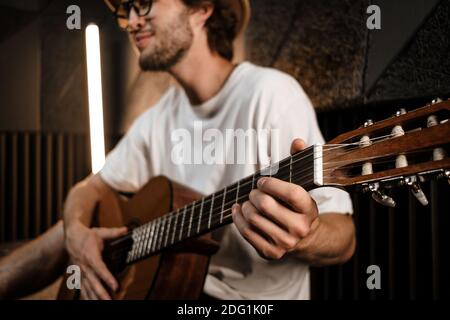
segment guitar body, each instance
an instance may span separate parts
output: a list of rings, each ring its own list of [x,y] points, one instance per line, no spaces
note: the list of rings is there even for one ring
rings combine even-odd
[[[117,273],[113,272],[120,284],[119,292],[111,294],[114,299],[197,299],[201,295],[209,263],[210,255],[218,251],[218,244],[211,239],[208,234],[199,238],[188,240],[172,249],[167,250],[135,263]],[[93,216],[92,227],[118,227],[126,225],[131,229],[162,216],[197,199],[201,198],[201,195],[164,177],[160,176],[152,179],[137,193],[128,200],[114,192],[109,192],[102,197]],[[65,278],[59,291],[58,299],[78,299],[79,290],[71,290],[67,288]],[[104,260],[108,266],[108,261]]]

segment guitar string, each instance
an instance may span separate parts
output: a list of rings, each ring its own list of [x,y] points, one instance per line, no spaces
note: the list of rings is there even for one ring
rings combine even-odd
[[[244,181],[253,177],[251,176],[255,176],[255,177],[263,171],[269,171],[271,170],[267,168],[263,168],[265,169],[258,170],[252,175],[248,176],[244,178],[239,181]],[[194,201],[192,204],[194,204],[195,202],[195,206],[200,207],[203,200],[204,199],[209,197],[213,195],[207,195],[198,200]],[[293,165],[300,161],[315,155],[312,153],[309,154],[292,162]],[[236,186],[228,190],[228,185],[226,193],[231,193],[231,192],[236,190],[238,182],[233,183],[229,186]],[[253,181],[247,181],[244,183],[239,185],[240,188],[252,182]],[[290,166],[289,164],[278,168],[278,170],[286,168]],[[213,194],[223,194],[222,190],[226,190],[222,189],[218,191]],[[156,219],[162,219],[172,213],[171,211],[170,213]],[[309,171],[310,169],[308,168],[303,170],[301,171]],[[269,176],[267,175],[260,175],[260,177]],[[210,200],[208,198],[204,204],[208,201]],[[143,227],[144,225],[137,228],[136,229]],[[294,155],[293,156],[293,157],[297,155],[298,155],[298,153]],[[188,206],[191,205],[191,204],[186,205]],[[282,161],[279,162],[283,162],[283,159]]]
[[[163,220],[161,219],[170,220],[168,219],[173,220],[174,216],[177,220],[179,218],[181,214],[185,214],[189,205],[187,205],[185,210],[184,207],[183,207],[169,213],[164,216],[154,220],[138,228],[143,228],[140,230],[138,230],[142,238],[140,239],[141,243],[143,240],[146,244],[147,243],[149,239],[149,229],[150,225],[156,223],[156,220]],[[190,223],[194,222],[194,225],[198,223],[200,219],[201,219],[200,224],[201,227],[202,223],[202,222],[206,222],[207,219],[208,223],[208,224],[215,223],[215,217],[213,220],[212,215],[216,216],[219,212],[222,220],[229,216],[224,216],[224,213],[232,209],[223,210],[222,212],[221,207],[218,211],[214,205],[213,203],[211,210],[212,209],[209,215],[205,215],[204,218],[195,218],[197,219],[193,220],[192,218]],[[328,149],[323,151],[328,151],[333,149],[340,148],[351,145],[356,145],[360,146],[360,142],[355,142],[355,143],[326,145],[322,146],[328,148]],[[165,232],[161,231],[164,233],[169,233],[170,236],[170,232],[174,233],[178,233],[180,230],[182,233],[182,228],[178,229],[178,225],[175,225],[175,230],[170,231],[170,225],[171,221],[169,221],[169,224],[165,230],[169,230]],[[290,163],[297,162],[303,159],[311,156],[315,154],[313,153],[312,153],[294,161],[290,161],[289,167],[292,164]],[[300,154],[303,154],[305,152],[300,152],[296,154],[295,154],[289,158],[283,160],[278,163],[280,163],[296,156]],[[235,188],[232,188],[231,191],[233,191],[239,187],[245,186],[245,185],[250,183],[250,181],[248,181],[241,185],[239,185]],[[191,206],[191,211],[192,209],[195,213],[195,207],[196,205],[194,201]],[[205,201],[203,200],[207,197],[211,197],[211,195],[202,198],[203,204],[203,205],[210,200]],[[391,135],[387,135],[383,137],[378,137],[378,139],[383,139],[381,138],[393,136],[392,133]],[[248,197],[247,193],[246,195],[239,197],[240,198],[238,199]],[[218,197],[226,197],[226,195],[219,194]],[[167,244],[168,237],[166,235],[165,240],[165,244]],[[260,172],[255,172],[252,177],[254,177]],[[171,243],[174,243],[173,239],[175,239],[172,234],[172,238]],[[324,171],[333,170],[333,168],[329,169],[325,169]],[[156,235],[155,239],[156,241],[156,238],[161,238],[162,241],[162,237],[158,237],[158,235]],[[286,165],[281,167],[281,169],[287,167],[288,165]],[[266,168],[262,170],[270,170],[270,167]],[[241,180],[242,181],[246,181],[244,180],[251,178],[249,177]],[[230,201],[227,205],[227,207],[230,203],[234,203]],[[252,180],[252,184],[254,182],[253,178]],[[376,139],[370,139],[373,141]],[[218,193],[214,193],[215,196]],[[162,231],[163,230],[164,230],[164,225],[163,227]],[[280,179],[282,179],[283,180],[284,179],[280,177]],[[329,163],[333,163],[331,162],[326,162]],[[289,174],[292,176],[292,173]],[[196,201],[200,202],[200,200]],[[193,209],[192,207],[193,205],[194,207]],[[196,204],[199,205],[198,203]],[[167,220],[166,223],[167,225]],[[144,248],[145,250],[145,245]]]
[[[165,230],[161,236],[157,234],[152,238],[152,242],[157,241],[159,242],[156,249],[160,251],[161,247],[167,247],[167,242],[169,246],[170,246],[180,241],[185,239],[183,234],[186,229],[182,228],[180,225],[176,224],[174,228],[170,228],[171,223]],[[201,219],[200,223],[200,227],[206,224],[206,221],[208,221],[208,227],[199,229],[202,231],[193,234],[193,235],[204,232],[209,229],[211,224],[215,224],[219,221],[225,219],[231,215],[223,215],[227,212],[231,210],[231,208],[227,208],[225,211],[220,208],[216,208],[213,203],[213,207],[210,214],[206,215],[199,219],[197,218],[192,221],[194,225],[198,224],[199,220]],[[146,255],[149,248],[148,248],[147,244],[149,241],[149,233],[140,241],[144,241],[144,245],[138,253],[138,258],[142,254]],[[184,207],[172,212],[172,215],[168,216],[167,220],[175,218],[178,219],[175,214],[179,215],[181,212]],[[240,200],[247,198],[248,194],[247,193],[237,198]],[[171,238],[172,240],[168,243],[167,241],[170,234],[172,234]],[[235,201],[231,201],[227,203],[227,207],[232,203],[236,203]],[[186,236],[190,238],[189,230]],[[219,220],[217,216],[220,213],[220,220]],[[165,238],[164,243],[162,241],[163,238]],[[280,179],[288,178],[286,177]],[[145,230],[144,233],[145,236]]]
[[[164,246],[166,246],[167,242],[169,236],[171,231],[170,229],[171,223],[174,217],[178,219],[181,214],[182,210],[184,215],[189,205],[187,205],[186,209],[180,208],[175,211],[173,211],[140,227],[135,231],[137,234],[137,242],[143,242],[136,245],[136,247],[140,248],[138,252],[144,252],[148,251],[148,244],[150,236],[150,230],[153,226],[152,225],[156,223],[160,224],[163,219],[165,220],[162,229],[159,224],[157,231],[153,237],[153,232],[151,237],[152,241],[158,241],[158,246],[159,248],[164,240]],[[195,227],[199,222],[201,227],[202,223],[208,220],[208,224],[216,223],[216,217],[219,213],[221,216],[221,220],[224,220],[223,215],[226,210],[224,212],[221,208],[216,210],[213,203],[213,207],[210,214],[203,217],[197,217],[194,219],[190,218],[190,223],[191,227],[193,222]],[[178,234],[181,230],[181,226],[178,230],[178,225],[175,225],[175,230],[172,230],[172,237],[171,244],[175,238],[174,239],[174,234]],[[195,207],[199,205],[200,200],[192,203],[191,208],[192,212],[192,216],[195,211]],[[291,162],[292,164],[315,154],[310,154]],[[328,149],[334,149],[349,145],[350,144],[341,144]],[[303,172],[301,171],[311,170],[308,168],[296,173],[297,176]],[[218,197],[226,197],[226,195],[221,195],[219,191]],[[202,197],[203,205],[210,200],[204,201],[205,197],[203,199]],[[243,186],[250,183],[250,181],[246,182],[241,185]],[[239,198],[244,198],[248,196],[247,194]],[[244,181],[250,178],[245,178],[240,181]],[[282,179],[286,179],[288,177],[279,177]],[[226,204],[227,206],[234,202],[230,202]],[[233,191],[238,188],[237,187],[230,190]],[[212,213],[214,210],[214,219],[212,218],[213,214]],[[281,167],[283,168],[289,166],[286,165]],[[292,173],[290,173],[291,179],[292,181]],[[291,157],[294,158],[295,154]],[[254,175],[258,174],[256,172]],[[252,183],[254,182],[252,178]],[[288,165],[291,166],[291,163]]]
[[[200,233],[204,232],[206,229],[203,228],[199,233],[194,233],[181,240],[176,241],[167,245],[163,245],[162,241],[166,236],[165,232],[160,234],[155,233],[152,242],[152,248],[155,240],[159,242],[155,247],[155,251],[150,248],[150,252],[147,253],[148,247],[141,248],[140,253],[144,255],[139,255],[135,256],[131,262],[141,259],[143,256],[147,256],[165,248],[166,248],[186,239],[197,236]],[[120,255],[117,255],[117,253],[126,252],[124,251],[130,252],[133,247],[133,244],[125,244],[123,248],[118,248],[114,250],[115,256],[111,259],[121,259]],[[238,197],[239,202],[249,196],[246,194]],[[220,222],[220,218],[214,217],[214,223]],[[231,210],[231,206],[225,210],[221,213],[225,213]],[[222,221],[227,218],[232,215],[222,216]],[[136,243],[135,247],[138,248],[139,244]],[[233,201],[228,204],[235,203],[237,202]],[[149,224],[153,223],[155,220],[148,223]]]
[[[358,164],[349,165],[345,166],[345,169],[361,167],[361,163],[366,162],[370,160],[376,160],[372,163],[376,165],[388,163],[390,162],[395,163],[397,159],[378,160],[373,156],[368,156],[370,157],[360,158],[358,160]],[[432,152],[435,148],[432,147],[419,150],[409,151],[406,153],[401,153],[406,156],[415,155],[428,152]],[[348,162],[350,160],[340,160],[342,161],[338,161],[324,162],[323,165],[331,164],[333,165],[337,165]],[[323,172],[329,171],[336,170],[335,168],[326,168],[328,169],[323,169]],[[412,161],[408,161],[409,164]],[[412,159],[407,159],[410,160]]]
[[[381,164],[394,163],[397,161],[393,159],[389,159],[389,160],[380,161],[376,161],[375,164],[379,165]],[[433,148],[428,148],[430,149],[421,150],[413,153],[422,153],[424,152],[433,150]],[[352,166],[348,166],[345,168],[352,168],[361,167],[361,165],[356,165]],[[282,180],[286,180],[289,176],[288,174],[288,176],[280,177],[278,177]],[[217,210],[214,209],[216,208],[213,203],[213,210],[216,214]],[[332,168],[330,169],[322,170],[325,171],[335,170]],[[203,224],[201,223],[209,218],[210,217],[206,218],[199,224]],[[298,172],[294,174],[294,177],[299,174]],[[222,197],[223,200],[223,195],[218,195],[218,197]],[[227,207],[228,205],[233,202],[231,202],[227,203]],[[176,229],[173,231],[181,231],[177,229]],[[198,223],[197,218],[195,222]],[[182,207],[178,210],[181,211]]]
[[[397,161],[393,159],[388,159],[390,160],[378,161],[374,162],[374,164],[379,165],[381,164],[394,163]],[[288,179],[290,174],[289,173],[285,176],[283,176],[277,177],[282,180],[286,180]],[[181,216],[184,207],[182,207],[176,210],[176,214],[180,214]],[[292,177],[295,177],[307,170],[302,170],[298,172],[296,171]],[[351,166],[346,166],[346,169],[361,167],[361,164],[357,165]],[[219,193],[216,197],[223,200],[224,195]],[[336,170],[333,168],[329,168],[331,169],[325,169],[322,171],[329,171]],[[216,206],[215,207],[213,203],[213,211],[215,214],[218,210],[215,210]],[[414,153],[421,153],[427,150],[421,150]],[[209,219],[209,216],[206,216],[206,217],[202,222]],[[233,201],[226,203],[227,207],[230,203],[233,203]],[[169,217],[166,218],[168,219],[173,219],[173,216]],[[370,160],[372,158],[361,158],[364,159]],[[197,223],[198,223],[198,219],[193,220]],[[429,151],[433,150],[433,148],[430,148]],[[188,204],[189,207],[192,204]]]
[[[219,221],[215,218],[220,218],[221,213],[222,211],[222,207],[227,207],[237,202],[234,198],[233,200],[227,202],[222,205],[215,206],[213,203],[212,209],[210,206],[209,210],[212,212],[210,214],[204,215],[200,218],[199,215],[191,220],[192,225],[198,225],[200,222],[200,226],[207,223],[211,223]],[[176,215],[180,216],[185,211],[183,206],[182,207],[172,212],[167,216],[166,220],[171,220],[176,219]],[[187,205],[191,207],[186,209],[186,212],[191,211],[190,215],[197,214],[192,208],[192,205]],[[177,225],[174,231],[172,227],[170,232],[177,232],[181,231],[181,226]],[[243,195],[238,197],[238,200],[248,196],[248,192]],[[146,231],[142,229],[141,233],[145,233]],[[148,223],[150,224],[154,223],[155,220]],[[311,176],[313,174],[309,174],[305,177]],[[306,182],[312,182],[312,180],[305,181]],[[222,196],[222,201],[219,202],[221,203],[224,201]],[[292,181],[295,183],[297,181]],[[232,197],[235,198],[235,196]]]
[[[190,206],[189,210],[195,211],[201,206],[203,201],[203,207],[206,203],[207,206],[213,199],[205,199],[213,195],[209,195],[197,200],[190,204],[189,204],[179,209],[184,209],[184,207],[188,207]],[[166,220],[173,217],[173,216],[178,215],[178,218],[182,214],[181,210],[177,209],[169,213],[150,222],[150,223],[165,219]],[[237,186],[230,189],[227,189],[226,192],[228,194],[224,194],[225,189],[223,189],[215,193],[219,199],[220,196],[223,202],[223,197],[226,197],[232,194],[232,192],[237,190]],[[247,187],[251,182],[252,184],[256,181],[253,178],[252,181],[248,181],[241,184],[239,184],[239,188]],[[145,224],[133,230],[137,232],[145,232],[144,229],[148,226]],[[294,174],[301,174],[304,172],[310,171],[310,168],[306,168]],[[244,181],[251,178],[250,176],[239,181]],[[192,221],[198,223],[198,217]],[[284,177],[278,177],[281,179],[286,179],[288,176]],[[288,165],[281,168],[281,169],[289,167]],[[228,202],[224,205],[227,205],[232,202]],[[191,207],[194,206],[194,208]],[[160,223],[162,222],[157,222]]]
[[[158,220],[162,220],[163,219],[168,220],[170,217],[171,219],[176,215],[177,215],[176,219],[177,218],[184,213],[180,212],[182,211],[177,209],[176,211],[173,211],[167,214],[152,221]],[[193,202],[194,207],[198,207],[202,205],[202,201],[204,206],[209,204],[208,202],[212,201],[211,199],[207,199],[206,202],[204,199],[208,198],[212,197],[212,195],[208,195],[204,197],[203,198]],[[332,148],[329,149],[331,149],[342,148],[340,147],[351,145],[353,144],[334,144]],[[311,153],[299,159],[292,161],[292,164],[296,164],[298,161],[314,155],[315,154]],[[226,197],[221,190],[213,194],[218,196],[219,197]],[[139,231],[139,229],[145,229],[145,225],[141,225],[143,226],[138,227],[136,231],[137,232],[145,232],[145,230]],[[245,186],[251,182],[249,181],[239,184],[240,188]],[[227,193],[231,193],[231,192],[236,190],[237,186],[227,190]],[[290,163],[280,167],[279,170],[286,168],[291,165]],[[253,176],[249,176],[247,177],[240,180],[240,181],[244,181],[251,178]],[[322,171],[330,171],[335,169],[331,168],[329,169],[325,169]],[[327,164],[334,163],[331,161],[327,162],[325,162],[324,165]],[[255,177],[260,172],[256,172],[252,175]],[[288,159],[290,158],[288,158],[281,161],[280,162],[280,163]],[[233,186],[237,184],[238,183],[234,183]],[[297,155],[298,154],[291,156],[293,157]],[[307,168],[306,171],[311,169]],[[303,170],[299,172],[302,172],[306,170],[304,170]],[[278,177],[275,174],[274,177]],[[197,208],[192,209],[195,211],[196,209]],[[191,205],[192,204],[188,204],[187,206]],[[254,182],[252,178],[252,183]],[[326,151],[330,151],[328,150],[323,150]],[[381,138],[383,137],[378,137]],[[364,160],[366,159],[361,159]]]
[[[133,230],[140,228],[141,229],[136,231],[139,233],[137,242],[144,242],[148,241],[148,234],[152,224],[159,223],[158,230],[153,237],[155,241],[167,243],[167,241],[170,232],[174,233],[178,233],[180,230],[177,225],[175,230],[169,227],[168,220],[172,220],[177,215],[181,215],[184,211],[184,207],[183,207],[169,213],[164,216],[154,220]],[[198,224],[200,220],[200,227],[204,221],[205,222],[211,220],[211,222],[215,224],[220,218],[218,217],[222,211],[221,208],[217,208],[213,205],[211,216],[211,219],[209,218],[209,214],[202,217],[197,216],[195,219],[190,218],[190,224],[194,226]],[[186,211],[192,211],[191,215],[196,214],[195,209],[195,202],[186,206]],[[228,206],[233,203],[235,203],[235,199],[226,203],[223,207]],[[240,200],[248,196],[249,195],[245,194],[237,199]],[[293,180],[297,178],[302,173],[297,173]],[[163,222],[160,221],[163,219],[167,220]],[[300,180],[296,183],[302,183]],[[143,245],[141,244],[137,244],[136,246]],[[169,228],[172,230],[171,232]]]
[[[173,229],[166,231],[168,233],[177,234],[182,233],[181,237],[172,237],[172,239],[177,239],[176,241],[172,241],[167,244],[167,241],[164,241],[164,245],[161,241],[164,237],[163,233],[161,238],[157,233],[152,239],[152,248],[153,246],[153,242],[155,241],[161,242],[154,246],[156,251],[154,251],[145,244],[148,244],[149,238],[144,238],[144,245],[138,253],[135,259],[139,259],[143,257],[163,249],[169,246],[171,246],[181,241],[183,241],[190,237],[189,232],[186,235],[187,238],[184,237],[182,228],[178,228],[179,225],[175,225],[175,229]],[[216,210],[216,208],[213,203],[213,210],[211,210],[215,213],[210,215],[215,217],[213,218],[208,216],[204,216],[204,217],[200,223],[200,225],[204,225],[208,219],[208,223],[212,223],[214,224],[221,220],[223,221],[231,217],[231,214],[225,214],[231,210],[231,206],[225,210],[218,209],[221,211]],[[179,214],[183,211],[184,207],[182,207],[170,213],[174,214],[171,217],[167,217],[167,219],[173,219],[174,215],[175,214]],[[237,199],[241,200],[247,198],[249,194],[244,194]],[[200,232],[201,233],[209,229],[209,228],[202,228]],[[394,162],[394,159],[389,161],[383,161],[383,163]],[[219,212],[221,216],[220,220],[216,218]],[[227,203],[227,208],[230,203],[235,203],[235,201],[231,201]],[[194,219],[194,224],[198,223],[198,219]],[[293,175],[298,177],[299,173]],[[280,179],[288,178],[286,176]],[[130,247],[125,250],[129,251]],[[292,180],[296,180],[295,176]],[[188,205],[187,207],[192,206],[193,205]],[[197,234],[195,233],[192,235],[194,236]],[[148,253],[148,249],[151,249],[149,252]],[[432,151],[432,148],[428,149]],[[422,153],[423,151],[417,151]],[[149,223],[155,223],[153,221]]]
[[[356,145],[360,146],[360,142],[353,142],[355,143],[337,144],[333,144],[323,145],[324,148],[329,148],[323,151],[329,151],[334,149],[352,145]],[[286,161],[292,157],[293,158],[304,153],[304,152],[313,147],[310,146],[302,151],[287,158],[280,161],[279,163]],[[198,202],[193,206],[200,206],[203,200],[203,205],[207,204],[208,200],[204,201],[204,199],[213,196],[211,195],[207,195],[201,199],[194,202]],[[378,140],[394,136],[392,133],[388,135],[382,136],[370,139],[372,142]],[[163,216],[158,218],[159,220],[166,219],[175,214],[175,210]],[[294,164],[299,161],[306,158],[314,155],[314,152],[299,159],[292,161],[292,164]],[[256,171],[253,175],[254,177],[264,170],[270,170],[270,165],[269,167]],[[279,170],[288,167],[286,166],[291,166],[291,163],[290,163],[280,167]],[[244,181],[251,178],[253,176],[247,176],[239,181]],[[239,184],[239,187],[242,187],[251,182],[249,181],[243,184]],[[214,195],[218,194],[219,197],[222,196],[220,191],[214,193]],[[227,192],[234,191],[237,187],[237,186],[227,191]],[[334,162],[329,161],[322,164],[329,164]],[[143,228],[145,225],[135,228],[138,229]],[[326,169],[323,171],[332,170],[332,168],[330,169]],[[181,212],[178,212],[177,215],[181,215]],[[237,184],[237,182],[232,184],[233,186]],[[253,184],[253,178],[252,181]]]

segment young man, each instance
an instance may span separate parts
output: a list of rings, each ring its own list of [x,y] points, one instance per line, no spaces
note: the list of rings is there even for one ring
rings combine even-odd
[[[199,162],[178,164],[172,157],[174,147],[173,132],[184,129],[192,136],[200,123],[203,130],[213,129],[225,135],[225,130],[276,130],[278,139],[270,138],[271,150],[278,149],[278,154],[270,154],[273,163],[309,145],[323,142],[311,103],[300,86],[292,77],[275,70],[258,67],[248,62],[232,65],[233,49],[232,44],[237,32],[237,16],[245,16],[242,11],[237,13],[236,8],[248,8],[248,2],[236,0],[201,0],[108,1],[108,6],[115,11],[120,25],[128,30],[131,40],[138,50],[140,67],[144,70],[166,70],[177,80],[182,88],[170,88],[156,105],[139,117],[122,140],[108,156],[104,167],[99,174],[87,178],[72,189],[67,199],[64,212],[66,247],[72,259],[83,271],[81,295],[87,299],[110,299],[109,295],[101,283],[102,279],[112,290],[117,289],[117,283],[100,258],[104,240],[114,238],[126,232],[125,228],[111,229],[89,229],[87,225],[96,202],[108,188],[134,193],[151,178],[158,175],[165,175],[204,194],[210,194],[260,169],[261,163],[224,164]],[[233,224],[216,231],[214,237],[220,240],[221,249],[212,257],[204,288],[206,294],[221,299],[309,299],[309,278],[308,265],[325,265],[346,262],[353,254],[355,242],[351,200],[346,192],[332,188],[318,189],[309,193],[299,186],[273,178],[260,178],[247,202],[233,207]],[[268,148],[259,141],[248,150],[254,159],[268,158]],[[233,152],[231,142],[227,140],[223,147],[224,153]]]

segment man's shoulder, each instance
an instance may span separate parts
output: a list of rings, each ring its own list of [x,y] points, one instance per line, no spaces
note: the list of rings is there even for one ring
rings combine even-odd
[[[170,86],[162,95],[157,102],[153,105],[148,107],[147,110],[142,113],[137,119],[137,121],[145,121],[156,116],[159,116],[163,112],[168,111],[167,105],[172,106],[177,104],[176,102],[181,99],[182,91],[181,89],[175,86]]]
[[[296,91],[302,90],[300,85],[296,79],[287,73],[280,70],[268,67],[260,66],[254,64],[249,62],[244,62],[244,68],[243,79],[247,88],[249,86],[257,92],[263,90],[268,90],[268,92],[277,92]]]
[[[153,123],[160,121],[166,112],[169,111],[168,105],[174,105],[174,101],[179,98],[178,96],[180,93],[178,88],[174,87],[169,87],[161,97],[154,105],[150,106],[144,111],[137,116],[133,121],[127,132],[145,132],[151,129]]]
[[[245,90],[246,96],[255,101],[259,101],[258,108],[269,107],[268,111],[277,113],[282,112],[283,108],[288,108],[292,109],[291,106],[295,105],[297,110],[302,109],[311,105],[310,100],[298,81],[290,75],[282,71],[272,68],[258,66],[250,63],[246,63],[246,70],[241,80],[242,88],[239,90]]]

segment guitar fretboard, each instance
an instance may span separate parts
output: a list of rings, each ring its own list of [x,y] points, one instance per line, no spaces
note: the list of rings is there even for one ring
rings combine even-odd
[[[289,182],[297,184],[308,190],[314,187],[314,147],[310,147],[251,175],[210,195],[175,210],[163,216],[137,228],[132,231],[133,244],[128,253],[126,261],[129,264],[149,256],[185,240],[204,234],[232,222],[231,207],[236,203],[242,203],[248,200],[251,190],[255,189],[258,179],[264,176],[274,177]]]

